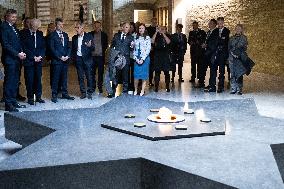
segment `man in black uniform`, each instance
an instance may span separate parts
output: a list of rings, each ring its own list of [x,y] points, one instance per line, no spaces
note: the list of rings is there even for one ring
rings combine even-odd
[[[193,30],[189,32],[188,41],[188,42],[190,46],[191,64],[191,77],[190,81],[191,83],[195,83],[195,79],[197,75],[196,72],[196,66],[199,67],[203,64],[204,49],[202,49],[202,45],[204,42],[206,38],[206,34],[205,31],[198,28],[198,22],[196,21],[195,20],[192,24]],[[200,79],[200,77],[197,78]]]

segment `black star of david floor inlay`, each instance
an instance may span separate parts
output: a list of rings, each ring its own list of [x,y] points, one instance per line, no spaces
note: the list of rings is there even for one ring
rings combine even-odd
[[[50,111],[10,113],[5,114],[5,124],[6,138],[21,144],[24,148],[7,159],[0,163],[0,188],[115,188],[248,188],[283,188],[283,181],[280,174],[282,167],[278,168],[269,144],[284,143],[284,120],[260,116],[252,99],[218,101],[188,103],[190,107],[196,111],[202,110],[211,120],[226,120],[226,135],[178,139],[172,140],[153,141],[100,127],[101,124],[118,119],[126,119],[120,115],[144,109],[154,108],[153,104],[163,106],[174,107],[183,107],[184,103],[133,96],[121,96],[97,108],[91,109],[57,110]]]

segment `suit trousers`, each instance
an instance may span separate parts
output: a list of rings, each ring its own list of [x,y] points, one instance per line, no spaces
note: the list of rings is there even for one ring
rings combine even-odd
[[[79,56],[77,56],[76,59],[76,66],[78,79],[80,87],[80,90],[82,94],[86,94],[86,91],[88,94],[92,94],[93,92],[93,79],[92,75],[93,73],[93,69],[92,67],[93,63],[88,63],[84,62],[83,58]],[[87,83],[87,91],[85,85],[84,77],[86,77]]]
[[[68,72],[68,63],[62,62],[64,63],[57,64],[53,64],[52,67],[53,74],[51,75],[53,76],[52,81],[52,88],[51,86],[52,91],[52,95],[53,97],[57,97],[58,91],[58,89],[60,85],[60,80],[61,82],[62,97],[63,96],[68,95],[67,87],[68,77],[67,78]]]
[[[104,61],[105,57],[103,56],[93,56],[93,69],[92,73],[93,83],[93,90],[94,92],[96,88],[96,84],[97,84],[99,90],[102,90],[103,84],[104,68]],[[98,76],[97,83],[96,81],[96,72],[98,72]]]
[[[208,68],[211,64],[211,56],[209,55],[205,55],[204,54],[203,59],[197,67],[197,73],[198,83],[200,84],[204,84],[205,82],[206,73]]]
[[[5,64],[4,67],[4,75],[5,73],[4,80],[4,88],[5,104],[6,106],[11,105],[13,105],[17,103],[16,99],[18,86],[19,82],[19,67],[20,63],[18,60],[16,64],[16,62],[13,64]]]
[[[35,94],[37,99],[40,99],[42,94],[42,64],[37,62],[35,62],[34,65],[30,66],[24,66],[24,71],[25,83],[26,87],[27,95],[28,100],[33,100]]]
[[[191,79],[193,80],[197,77],[198,79],[198,75],[196,73],[196,68],[198,72],[198,67],[201,63],[202,65],[203,57],[203,53],[198,51],[192,51],[190,52],[191,56]]]
[[[158,89],[160,80],[160,77],[161,71],[155,71],[155,78],[154,76],[155,84],[155,88]],[[163,71],[165,76],[165,78],[166,88],[169,89],[170,77],[169,71]]]
[[[224,87],[225,71],[225,65],[226,59],[225,54],[221,51],[222,52],[218,52],[214,58],[214,60],[211,65],[210,68],[210,77],[209,82],[210,88],[216,89],[216,80],[218,68],[219,68],[219,74],[218,81],[219,79],[218,85],[218,89],[222,89],[223,91]]]
[[[128,77],[129,73],[129,61],[127,61],[127,62],[123,69],[122,70],[118,70],[117,73],[117,78],[122,78],[123,89],[123,93],[127,93],[128,91],[128,83],[129,83],[128,79],[129,75]],[[116,86],[113,87],[116,88]]]

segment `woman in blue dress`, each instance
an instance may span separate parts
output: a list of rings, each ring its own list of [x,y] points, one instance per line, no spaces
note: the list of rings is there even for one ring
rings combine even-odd
[[[139,33],[138,33],[136,38],[135,39],[135,45],[133,57],[135,61],[134,68],[134,86],[135,88],[134,95],[137,95],[138,84],[140,79],[142,80],[142,88],[139,96],[143,96],[145,92],[146,82],[148,80],[149,74],[149,70],[150,58],[149,56],[151,48],[151,39],[148,35],[147,33],[145,24],[140,23],[139,28]]]

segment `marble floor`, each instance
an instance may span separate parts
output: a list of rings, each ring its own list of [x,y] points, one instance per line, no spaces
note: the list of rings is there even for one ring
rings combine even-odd
[[[221,94],[205,93],[199,89],[195,89],[192,84],[188,82],[190,75],[190,65],[187,60],[184,67],[184,76],[185,82],[180,84],[176,80],[172,87],[171,93],[167,93],[164,89],[165,85],[161,85],[161,89],[160,92],[156,93],[151,88],[147,88],[147,97],[162,99],[179,102],[186,102],[209,101],[217,100],[240,99],[246,99],[251,98],[255,101],[259,114],[263,116],[280,119],[284,120],[284,78],[280,78],[273,76],[253,72],[250,76],[244,78],[244,93],[242,96],[229,94],[229,90],[227,90]],[[47,102],[44,104],[38,104],[34,106],[27,105],[27,109],[21,109],[21,111],[34,111],[49,110],[66,109],[89,108],[99,107],[110,100],[104,95],[94,94],[92,100],[86,99],[83,100],[79,99],[79,88],[75,68],[70,65],[69,74],[69,81],[68,86],[70,95],[74,95],[76,97],[75,101],[71,101],[61,100],[55,104],[50,101],[49,72],[49,67],[43,67],[43,85],[45,86],[43,92],[43,97]],[[22,147],[20,145],[8,140],[4,137],[5,132],[4,129],[4,105],[1,103],[0,118],[0,162],[9,157]],[[22,84],[21,89],[21,94],[25,94],[24,86]],[[2,94],[1,90],[0,94]]]

